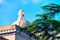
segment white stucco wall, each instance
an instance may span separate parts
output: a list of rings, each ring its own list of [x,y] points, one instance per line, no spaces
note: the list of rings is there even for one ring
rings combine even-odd
[[[15,40],[15,36],[17,35],[13,34],[11,35],[4,35],[3,37],[9,40]]]

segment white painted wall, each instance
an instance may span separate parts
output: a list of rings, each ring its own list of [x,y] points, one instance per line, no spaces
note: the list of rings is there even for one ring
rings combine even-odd
[[[2,36],[5,38],[9,40],[15,40],[15,36],[17,35],[12,34],[14,35],[10,35]]]

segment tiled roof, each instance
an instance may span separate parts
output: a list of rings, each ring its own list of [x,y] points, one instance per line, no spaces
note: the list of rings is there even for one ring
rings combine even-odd
[[[16,28],[16,25],[11,25],[9,26],[0,26],[0,31],[2,31],[14,29]]]

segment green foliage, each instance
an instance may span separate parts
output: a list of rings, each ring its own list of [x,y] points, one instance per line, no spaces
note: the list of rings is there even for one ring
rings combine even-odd
[[[42,8],[48,10],[49,10],[50,14],[51,17],[52,15],[53,19],[56,13],[57,15],[60,11],[60,5],[51,3],[51,4],[43,6]]]
[[[43,14],[37,14],[36,16],[40,18],[38,19],[37,19],[30,24],[25,27],[26,30],[32,32],[35,36],[35,33],[40,33],[44,31],[44,33],[40,35],[39,34],[39,38],[42,40],[43,38],[45,40],[46,40],[46,37],[51,35],[51,34],[48,33],[50,30],[52,33],[52,36],[55,36],[59,31],[60,33],[60,21],[54,19],[55,13],[56,15],[59,11],[60,13],[60,5],[54,4],[51,3],[51,4],[43,6],[43,7],[41,8],[46,9],[50,11]],[[56,33],[54,32],[56,29],[57,32]],[[43,34],[44,34],[44,35],[43,36]],[[41,38],[42,38],[42,39],[41,39]]]

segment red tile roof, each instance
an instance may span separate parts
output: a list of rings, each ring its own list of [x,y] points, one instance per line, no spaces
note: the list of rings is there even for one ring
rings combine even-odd
[[[16,25],[11,25],[9,26],[0,26],[0,31],[2,31],[14,29],[16,28]]]

